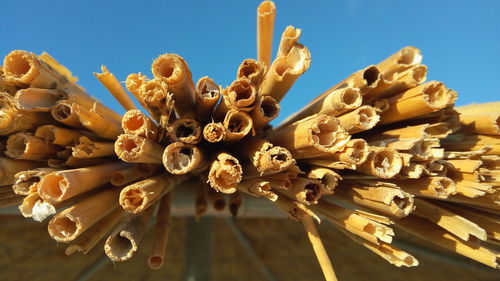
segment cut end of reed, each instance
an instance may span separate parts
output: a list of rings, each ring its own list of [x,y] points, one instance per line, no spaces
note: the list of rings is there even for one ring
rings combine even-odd
[[[203,133],[204,139],[211,143],[216,143],[221,141],[225,138],[226,131],[225,127],[220,123],[208,123],[203,130]]]
[[[79,233],[80,224],[77,218],[72,218],[68,216],[58,215],[53,218],[49,223],[48,228],[49,233],[52,238],[59,242],[67,242],[71,241],[75,239]]]
[[[106,241],[104,249],[106,254],[112,261],[119,262],[127,260],[131,258],[137,249],[137,245],[135,241],[128,233],[122,231],[110,236]]]
[[[37,74],[35,73],[36,69],[33,66],[35,62],[28,52],[19,50],[15,50],[8,54],[5,58],[3,66],[3,70],[5,75],[14,77],[25,83],[29,82],[31,80],[30,76],[34,76]]]

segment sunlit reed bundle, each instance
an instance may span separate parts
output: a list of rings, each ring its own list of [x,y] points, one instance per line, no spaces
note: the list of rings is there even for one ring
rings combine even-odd
[[[495,103],[453,108],[458,94],[438,81],[426,82],[427,68],[417,47],[405,47],[381,62],[358,71],[318,96],[274,129],[269,123],[280,113],[280,102],[296,81],[310,67],[311,53],[299,41],[302,30],[289,26],[284,30],[274,61],[271,54],[276,9],[274,3],[265,0],[257,9],[257,59],[245,59],[237,68],[235,79],[225,88],[207,75],[194,82],[188,63],[178,54],[162,54],[151,65],[152,77],[140,73],[127,76],[125,86],[105,67],[95,76],[127,111],[122,117],[85,92],[68,70],[46,54],[39,56],[23,51],[14,51],[6,56],[0,81],[0,126],[3,154],[0,158],[0,207],[17,205],[24,216],[40,221],[52,215],[48,228],[50,236],[59,242],[69,243],[65,253],[88,252],[103,239],[104,251],[113,262],[129,260],[141,245],[150,221],[154,221],[154,237],[148,261],[149,268],[158,269],[163,265],[167,249],[171,217],[176,215],[174,207],[185,202],[173,190],[193,193],[192,214],[198,219],[211,208],[216,212],[244,216],[252,210],[244,210],[245,202],[264,201],[303,224],[326,280],[337,279],[316,227],[321,217],[332,223],[353,240],[396,266],[417,266],[418,259],[391,244],[400,229],[432,243],[497,269],[499,255],[491,246],[500,242],[499,222],[500,200],[500,105]],[[136,107],[127,89],[142,107]]]

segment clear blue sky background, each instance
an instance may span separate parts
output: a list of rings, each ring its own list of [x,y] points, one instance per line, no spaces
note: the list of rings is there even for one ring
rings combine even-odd
[[[141,72],[150,75],[150,66],[154,58],[163,53],[178,53],[186,59],[192,71],[194,79],[207,75],[223,86],[229,85],[235,77],[237,67],[242,60],[256,57],[256,9],[260,1],[138,1],[73,1],[69,0],[51,1],[33,1],[3,0],[0,8],[0,55],[4,56],[13,49],[23,49],[37,53],[48,52],[73,72],[88,91],[115,109],[124,112],[92,75],[104,63],[121,81],[130,73]],[[427,0],[423,1],[369,0],[329,1],[278,1],[275,31],[275,50],[281,33],[288,24],[303,29],[301,40],[312,52],[312,66],[297,82],[282,103],[282,113],[278,121],[298,109],[308,101],[353,72],[380,61],[405,46],[412,45],[422,49],[425,64],[429,67],[428,79],[441,81],[459,92],[459,105],[474,102],[500,101],[500,1],[447,1]]]

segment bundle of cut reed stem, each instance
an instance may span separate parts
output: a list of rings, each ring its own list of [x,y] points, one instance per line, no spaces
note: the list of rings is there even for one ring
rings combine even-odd
[[[332,87],[274,128],[268,124],[280,113],[280,102],[296,81],[310,66],[310,52],[298,41],[302,30],[289,26],[283,32],[276,57],[271,56],[275,11],[275,4],[266,0],[257,9],[258,59],[246,59],[238,66],[235,80],[224,88],[206,75],[195,84],[187,62],[178,54],[162,54],[153,61],[151,79],[142,74],[130,74],[126,79],[126,88],[143,108],[136,108],[133,101],[117,78],[104,67],[97,78],[127,111],[122,117],[85,92],[68,70],[46,54],[40,56],[17,49],[6,56],[0,78],[0,132],[3,150],[0,159],[0,207],[18,205],[24,216],[40,221],[54,214],[48,225],[48,233],[59,242],[70,243],[66,250],[68,255],[76,251],[86,253],[104,239],[104,250],[111,260],[118,262],[130,259],[141,245],[150,220],[155,220],[155,232],[148,262],[151,269],[159,269],[164,263],[171,217],[176,215],[175,208],[181,201],[172,190],[197,185],[192,206],[193,216],[201,217],[211,205],[215,211],[240,216],[245,214],[244,201],[262,200],[276,206],[293,219],[303,224],[326,280],[337,279],[315,225],[323,217],[352,239],[396,266],[415,266],[419,263],[412,255],[394,246],[391,241],[398,238],[392,226],[491,267],[499,268],[499,254],[491,246],[500,242],[500,105],[495,103],[454,108],[457,93],[438,81],[425,82],[427,71],[418,48],[405,47],[381,62],[358,71]]]

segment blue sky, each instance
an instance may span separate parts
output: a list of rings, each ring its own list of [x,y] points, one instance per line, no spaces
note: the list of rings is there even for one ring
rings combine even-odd
[[[225,87],[235,78],[237,66],[244,58],[256,58],[256,8],[261,1],[144,1],[145,4],[130,0],[114,1],[21,1],[3,0],[0,10],[0,56],[4,56],[13,49],[24,49],[37,53],[48,52],[73,72],[88,91],[116,110],[123,112],[121,108],[92,75],[103,63],[122,81],[130,73],[141,72],[150,75],[150,67],[154,58],[163,53],[178,53],[186,59],[196,80],[206,74]],[[277,8],[274,49],[276,49],[280,34],[288,24],[302,29],[301,41],[312,53],[312,66],[297,82],[282,102],[282,112],[278,122],[313,98],[355,71],[376,63],[405,46],[412,45],[422,49],[425,64],[429,67],[428,80],[439,80],[459,92],[458,105],[474,102],[500,101],[500,21],[499,17],[500,1],[398,1],[394,0],[306,1],[275,1]]]

